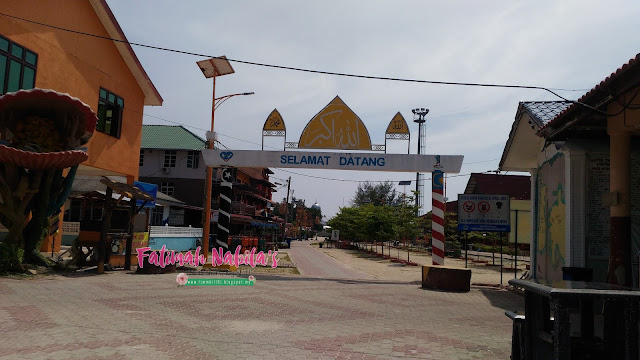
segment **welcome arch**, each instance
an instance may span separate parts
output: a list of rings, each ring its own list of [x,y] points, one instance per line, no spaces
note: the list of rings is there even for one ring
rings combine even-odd
[[[211,149],[203,150],[203,155],[206,166],[227,168],[250,167],[302,168],[324,170],[334,169],[342,170],[401,172],[431,172],[434,180],[432,184],[432,202],[434,206],[434,214],[444,206],[442,192],[442,178],[444,173],[459,173],[462,167],[463,155],[421,154],[391,154],[371,151],[376,149],[371,143],[369,133],[361,119],[337,96],[310,120],[302,133],[298,144],[286,143],[283,151],[247,150],[231,150]],[[398,111],[385,131],[385,145],[377,146],[386,151],[386,140],[391,139],[410,140],[407,123]],[[433,262],[437,265],[444,265],[444,238],[440,230],[444,225],[438,216],[433,216],[432,232],[433,246]],[[274,109],[263,126],[263,136],[286,136],[285,124],[279,112]],[[313,151],[285,151],[287,149],[309,149]],[[322,149],[335,150],[331,152],[317,152]],[[368,152],[351,152],[355,150]]]

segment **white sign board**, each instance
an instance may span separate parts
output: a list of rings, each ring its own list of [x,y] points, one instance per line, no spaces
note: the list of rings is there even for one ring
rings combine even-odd
[[[490,195],[458,194],[458,231],[510,232],[510,197],[507,195]]]
[[[341,231],[337,230],[332,230],[331,236],[331,240],[334,241],[338,241],[339,239],[339,232]]]
[[[377,171],[402,172],[431,172],[435,170],[440,170],[447,173],[459,173],[461,168],[463,159],[463,155],[392,154],[378,153],[357,153],[282,151],[243,150],[203,150],[204,163],[209,167],[219,167],[223,166],[238,167],[302,168]]]

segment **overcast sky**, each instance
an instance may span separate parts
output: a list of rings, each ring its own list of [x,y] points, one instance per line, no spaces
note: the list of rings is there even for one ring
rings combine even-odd
[[[557,91],[563,96],[575,100],[640,52],[639,21],[640,1],[428,1],[422,0],[226,1],[107,0],[129,41],[240,60],[335,72],[427,80],[528,85],[581,91]],[[297,142],[307,122],[337,95],[362,119],[376,145],[384,143],[384,133],[393,116],[400,110],[411,128],[411,152],[416,153],[417,125],[412,122],[412,107],[430,108],[427,118],[427,154],[464,154],[465,160],[461,174],[496,170],[520,101],[559,99],[544,91],[435,85],[359,79],[306,73],[233,63],[235,74],[218,78],[215,96],[253,91],[255,95],[230,99],[216,111],[215,129],[220,135],[219,140],[230,149],[260,149],[261,129],[269,113],[277,107],[287,125],[287,141]],[[146,107],[145,114],[181,123],[203,137],[210,124],[212,81],[204,77],[195,62],[205,58],[134,47],[136,53],[164,100],[163,107]],[[291,177],[295,197],[305,199],[308,206],[317,201],[329,218],[350,201],[360,180],[415,180],[415,174],[399,173],[274,169],[274,181]],[[464,191],[468,175],[447,178],[447,196],[451,201]],[[426,181],[425,211],[430,211],[430,181]],[[146,115],[144,122],[148,124],[171,124]],[[396,153],[405,149],[407,144],[397,140],[392,147]],[[267,145],[282,148],[282,139],[267,140]],[[274,193],[273,198],[278,201],[286,196],[286,188]],[[323,180],[313,177],[320,177],[352,181]]]

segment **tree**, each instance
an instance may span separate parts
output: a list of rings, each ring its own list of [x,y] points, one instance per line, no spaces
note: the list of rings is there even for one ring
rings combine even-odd
[[[398,204],[399,200],[396,190],[394,188],[394,183],[387,181],[382,183],[377,183],[365,182],[359,184],[356,193],[351,201],[353,206],[359,207],[368,204],[373,204],[374,206],[378,206],[385,204],[393,206]]]
[[[414,198],[410,196],[406,196],[402,195],[400,199],[400,204],[395,207],[395,228],[399,238],[405,241],[409,239],[413,239],[419,235],[424,227],[424,222],[423,218],[416,216],[418,207],[415,203]]]

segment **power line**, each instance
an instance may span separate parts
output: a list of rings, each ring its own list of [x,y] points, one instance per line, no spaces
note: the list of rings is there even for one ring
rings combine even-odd
[[[588,105],[569,100],[558,94],[554,91],[586,91],[583,89],[574,89],[548,88],[539,86],[523,85],[462,82],[411,79],[382,76],[367,75],[308,69],[303,68],[280,65],[261,63],[237,59],[224,58],[227,61],[262,67],[327,75],[377,80],[444,85],[483,87],[506,88],[512,88],[542,90],[548,92],[565,101],[581,104],[594,110],[599,111]],[[52,25],[8,14],[4,13],[0,13],[0,15],[11,18],[59,30],[81,35],[142,47],[158,50],[200,57],[223,59],[223,58],[206,54],[168,48],[132,42],[70,29]]]
[[[159,120],[164,121],[175,124],[200,130],[205,131],[210,131],[205,129],[194,126],[181,123],[156,116],[143,113],[137,111],[132,109],[126,109],[128,110]],[[262,144],[255,142],[235,137],[223,133],[215,132],[219,135],[243,142],[248,143],[253,145],[262,146]],[[497,158],[493,159],[471,162],[463,162],[463,164],[473,164],[489,162],[499,160],[501,160]],[[280,148],[265,145],[265,146],[276,150],[280,150]],[[221,145],[225,145],[218,141]],[[229,148],[225,146],[226,150]]]

